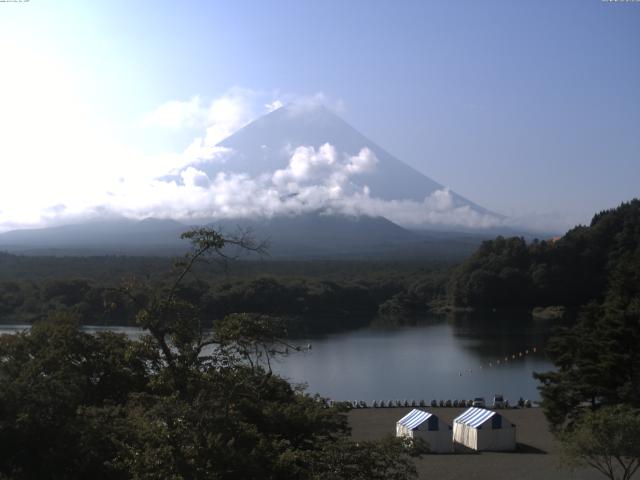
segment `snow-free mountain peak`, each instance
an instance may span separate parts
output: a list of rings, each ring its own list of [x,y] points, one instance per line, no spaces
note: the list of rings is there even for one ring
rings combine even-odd
[[[298,148],[307,147],[320,154],[320,149],[327,144],[338,159],[358,156],[364,151],[374,159],[371,165],[358,171],[347,165],[348,185],[358,191],[366,191],[366,195],[383,203],[370,209],[375,211],[368,212],[363,208],[364,214],[386,216],[395,222],[410,227],[447,224],[447,217],[441,213],[448,209],[467,208],[473,215],[488,216],[496,220],[501,216],[492,213],[452,191],[403,162],[365,136],[329,109],[321,105],[307,106],[291,104],[276,110],[253,121],[218,144],[224,151],[223,159],[209,162],[199,162],[193,166],[212,179],[221,172],[246,175],[251,178],[268,178],[279,170],[293,170],[292,162]],[[402,205],[388,205],[383,202],[408,201],[424,205],[424,210],[433,209],[441,214],[431,216],[425,213],[422,219],[411,220],[411,212],[407,212],[403,219]],[[390,207],[396,212],[398,219],[387,216],[385,207]],[[335,169],[327,169],[327,175],[335,174]],[[323,182],[327,179],[318,177],[315,182]],[[412,205],[418,211],[422,205]],[[339,185],[344,191],[345,185]],[[294,195],[298,192],[286,192]]]

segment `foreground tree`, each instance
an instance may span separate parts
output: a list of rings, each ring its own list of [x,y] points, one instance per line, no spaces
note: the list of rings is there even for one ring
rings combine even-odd
[[[356,472],[367,472],[366,479],[411,478],[417,474],[410,456],[419,452],[392,438],[382,442],[351,443],[344,407],[328,407],[324,399],[307,394],[271,372],[272,358],[296,349],[286,341],[286,328],[275,318],[237,313],[215,321],[211,325],[181,288],[196,264],[212,253],[218,260],[226,260],[229,246],[257,250],[261,248],[244,237],[226,239],[213,230],[201,229],[184,235],[193,244],[193,251],[177,265],[175,280],[166,289],[130,282],[120,290],[136,307],[138,324],[149,333],[136,341],[113,333],[91,335],[82,331],[77,322],[63,315],[33,327],[30,332],[0,338],[0,474],[11,478],[180,479],[256,479],[366,478]]]
[[[147,390],[151,377],[146,361],[153,358],[154,352],[146,350],[146,344],[128,341],[124,336],[111,333],[88,334],[81,332],[78,323],[65,317],[55,316],[49,322],[34,325],[30,332],[0,336],[0,462],[0,472],[12,478],[128,478],[112,462],[118,455],[118,444],[110,437],[120,426],[111,424],[110,417],[122,417],[117,410],[127,405],[130,394]],[[109,428],[103,431],[102,424]]]
[[[573,429],[560,436],[565,456],[571,466],[588,465],[596,469],[611,480],[630,480],[640,466],[640,411],[624,406],[616,407],[603,407],[597,410],[588,412],[577,423]]]
[[[633,303],[623,304],[611,301],[600,306],[592,305],[585,310],[576,325],[558,331],[549,342],[547,352],[556,366],[555,371],[533,374],[541,383],[540,390],[545,413],[554,430],[559,431],[569,428],[583,414],[585,407],[594,408],[603,405],[615,405],[624,404],[640,409],[640,316],[640,309]]]
[[[576,324],[558,331],[549,342],[547,351],[556,366],[556,371],[534,374],[543,383],[540,387],[544,411],[557,437],[564,445],[570,463],[585,463],[594,467],[610,478],[629,479],[638,468],[640,445],[640,420],[638,416],[640,407],[640,287],[638,272],[640,268],[640,251],[638,247],[638,218],[640,203],[633,201],[633,215],[621,217],[605,213],[593,219],[601,227],[598,238],[609,241],[603,232],[619,231],[615,236],[616,249],[611,250],[607,264],[608,273],[606,297],[602,303],[593,303],[584,308]],[[623,223],[623,228],[610,228],[617,223]],[[625,207],[619,210],[623,213],[630,209]]]
[[[311,479],[316,480],[367,480],[371,479],[400,480],[414,477],[416,473],[415,465],[409,460],[408,456],[417,456],[429,450],[426,443],[409,439],[399,440],[392,437],[388,437],[382,441],[356,443],[343,439],[339,441],[325,444],[318,450],[311,451],[306,455],[311,471]]]

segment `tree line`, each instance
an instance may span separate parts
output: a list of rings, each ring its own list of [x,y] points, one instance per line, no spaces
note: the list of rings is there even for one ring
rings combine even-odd
[[[637,250],[640,237],[640,200],[635,199],[616,208],[598,213],[593,218],[589,226],[576,226],[560,238],[527,243],[522,237],[502,238],[484,242],[472,256],[453,271],[448,288],[449,303],[459,306],[481,308],[526,307],[560,305],[577,307],[593,301],[602,302],[610,288],[621,282],[627,282],[624,275],[638,267]]]
[[[276,274],[264,274],[247,271],[244,275],[214,276],[202,268],[194,268],[195,276],[182,283],[176,294],[196,304],[204,322],[211,324],[213,320],[238,311],[278,316],[286,319],[292,332],[313,333],[359,327],[371,323],[375,317],[394,322],[402,321],[430,311],[434,301],[444,298],[449,266],[414,267],[389,265],[352,268],[351,264],[326,267],[330,274],[308,275],[292,275],[291,270],[278,265],[282,270]],[[123,281],[133,284],[151,284],[160,290],[166,287],[170,279],[164,274],[154,273],[165,262],[156,261],[151,274],[143,269],[136,274],[117,275],[99,280],[88,278],[79,278],[77,273],[69,278],[43,278],[0,281],[0,321],[7,323],[35,323],[45,318],[51,310],[67,311],[85,325],[135,325],[135,309],[130,298],[123,295],[116,287]],[[104,260],[99,257],[95,261],[99,266]],[[139,267],[138,259],[133,258],[133,265]],[[240,264],[235,263],[229,268],[233,269]],[[85,258],[85,264],[94,265]]]
[[[634,200],[615,209],[602,212],[594,217],[589,227],[580,227],[569,232],[565,241],[559,239],[557,248],[564,256],[559,268],[569,288],[577,289],[571,299],[581,304],[575,322],[557,327],[546,349],[556,368],[550,372],[541,372],[534,375],[539,381],[543,408],[553,430],[563,446],[569,464],[584,464],[592,466],[610,479],[630,479],[640,467],[640,314],[640,201]],[[557,251],[545,258],[555,258]]]
[[[25,332],[0,338],[0,478],[23,479],[41,478],[56,479],[238,479],[405,479],[417,477],[411,457],[424,451],[426,446],[389,437],[379,442],[351,442],[344,405],[328,405],[325,399],[308,394],[271,372],[271,360],[296,348],[286,336],[286,327],[278,318],[239,312],[225,316],[208,329],[202,322],[199,306],[180,290],[196,263],[208,254],[217,255],[228,240],[213,231],[203,229],[185,234],[194,250],[176,266],[171,281],[160,290],[147,283],[122,283],[117,292],[130,299],[137,323],[146,333],[138,340],[111,332],[87,334],[69,311],[57,310]],[[252,243],[242,243],[243,248],[252,248]]]
[[[327,318],[343,324],[345,319],[376,316],[394,320],[439,307],[447,298],[456,305],[482,307],[549,305],[574,305],[578,314],[572,323],[559,325],[546,350],[557,369],[538,373],[544,412],[570,458],[590,464],[611,478],[630,478],[640,465],[640,413],[640,202],[636,200],[596,215],[588,227],[576,227],[559,240],[527,243],[518,238],[489,241],[452,273],[446,265],[414,270],[377,268],[333,277],[244,276],[240,278],[204,277],[198,261],[208,252],[219,253],[227,240],[206,228],[186,235],[194,250],[167,275],[131,275],[118,284],[100,284],[94,280],[53,278],[3,282],[0,292],[0,313],[7,319],[18,312],[35,322],[31,331],[0,338],[0,478],[229,478],[408,478],[416,475],[410,456],[422,452],[424,445],[409,447],[392,438],[379,443],[350,443],[344,410],[287,383],[269,369],[272,358],[295,350],[287,335],[300,319],[307,329],[316,315],[322,328],[332,327]],[[112,333],[89,335],[78,328],[84,322],[122,322],[138,324],[147,334],[137,341]]]

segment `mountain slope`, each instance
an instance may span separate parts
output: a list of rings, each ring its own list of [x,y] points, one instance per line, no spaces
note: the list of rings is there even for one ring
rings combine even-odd
[[[271,257],[296,256],[296,257],[343,254],[354,254],[375,251],[395,250],[408,243],[420,240],[417,235],[381,217],[326,215],[315,211],[315,213],[295,216],[283,216],[266,219],[247,220],[243,219],[212,222],[211,226],[231,234],[239,228],[249,230],[255,238],[267,240]]]
[[[456,194],[407,165],[367,138],[324,106],[304,107],[290,105],[257,119],[218,144],[217,152],[223,156],[201,160],[181,170],[181,174],[163,180],[182,184],[188,209],[176,218],[190,218],[181,222],[151,218],[141,221],[126,219],[98,219],[82,224],[42,229],[12,231],[0,235],[0,249],[16,252],[67,254],[123,253],[142,254],[171,254],[186,250],[187,244],[178,238],[188,223],[218,225],[230,234],[238,226],[251,229],[257,238],[270,240],[270,254],[275,257],[292,257],[346,255],[374,257],[378,255],[406,256],[443,255],[468,253],[479,237],[486,237],[486,229],[492,223],[482,222],[484,218],[499,219],[496,215]],[[422,236],[406,229],[407,225],[445,232],[434,236]],[[457,234],[449,235],[449,231],[472,231],[472,237]],[[189,198],[196,197],[197,202],[189,205]],[[412,215],[421,218],[420,222],[412,221]],[[447,245],[457,235],[457,241]]]
[[[221,231],[226,235],[235,235],[240,229],[247,231],[258,241],[268,241],[268,259],[349,259],[380,260],[417,259],[458,260],[467,256],[487,237],[481,234],[448,233],[444,232],[418,233],[407,230],[382,217],[329,215],[317,212],[295,216],[284,216],[267,219],[230,219],[210,222],[209,226]],[[108,254],[154,256],[176,255],[186,252],[189,247],[187,242],[179,239],[180,234],[191,227],[169,220],[147,219],[140,222],[120,219],[100,221],[43,229],[18,230],[0,234],[0,251],[32,255],[103,255]]]
[[[300,146],[309,146],[318,148],[327,142],[342,154],[355,155],[363,148],[367,148],[374,153],[378,161],[373,171],[362,173],[352,179],[357,186],[369,188],[371,196],[385,200],[409,200],[421,202],[428,196],[445,187],[409,166],[363,135],[342,119],[324,106],[302,107],[291,105],[279,109],[259,118],[222,141],[217,145],[231,150],[224,163],[199,164],[197,168],[205,172],[211,178],[221,171],[247,174],[252,177],[269,174],[286,166],[293,149]],[[454,207],[467,206],[479,213],[498,216],[452,191]]]
[[[11,252],[66,253],[76,254],[81,253],[141,253],[146,249],[167,249],[172,251],[183,248],[183,242],[179,238],[181,233],[187,230],[187,226],[174,220],[149,218],[141,221],[121,218],[117,219],[98,219],[82,223],[47,228],[14,230],[0,234],[0,248]]]

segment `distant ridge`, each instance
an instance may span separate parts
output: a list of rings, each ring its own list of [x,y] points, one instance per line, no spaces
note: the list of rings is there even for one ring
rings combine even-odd
[[[427,259],[443,261],[459,260],[471,254],[488,235],[450,232],[415,232],[407,230],[382,217],[330,215],[317,212],[310,214],[251,220],[241,219],[230,219],[203,223],[230,236],[241,230],[249,230],[254,238],[268,242],[267,259],[279,260],[286,259],[403,260]],[[185,253],[189,247],[188,242],[179,239],[180,234],[192,227],[170,220],[148,219],[141,221],[117,219],[41,229],[17,230],[0,234],[0,250],[16,254],[66,256],[123,255],[150,256],[173,256]]]
[[[115,219],[96,219],[82,223],[45,228],[14,230],[0,234],[0,248],[14,252],[42,252],[47,249],[51,253],[58,251],[125,253],[156,247],[172,249],[181,249],[183,245],[179,238],[181,234],[189,228],[176,220],[150,218],[139,221],[123,218]]]

